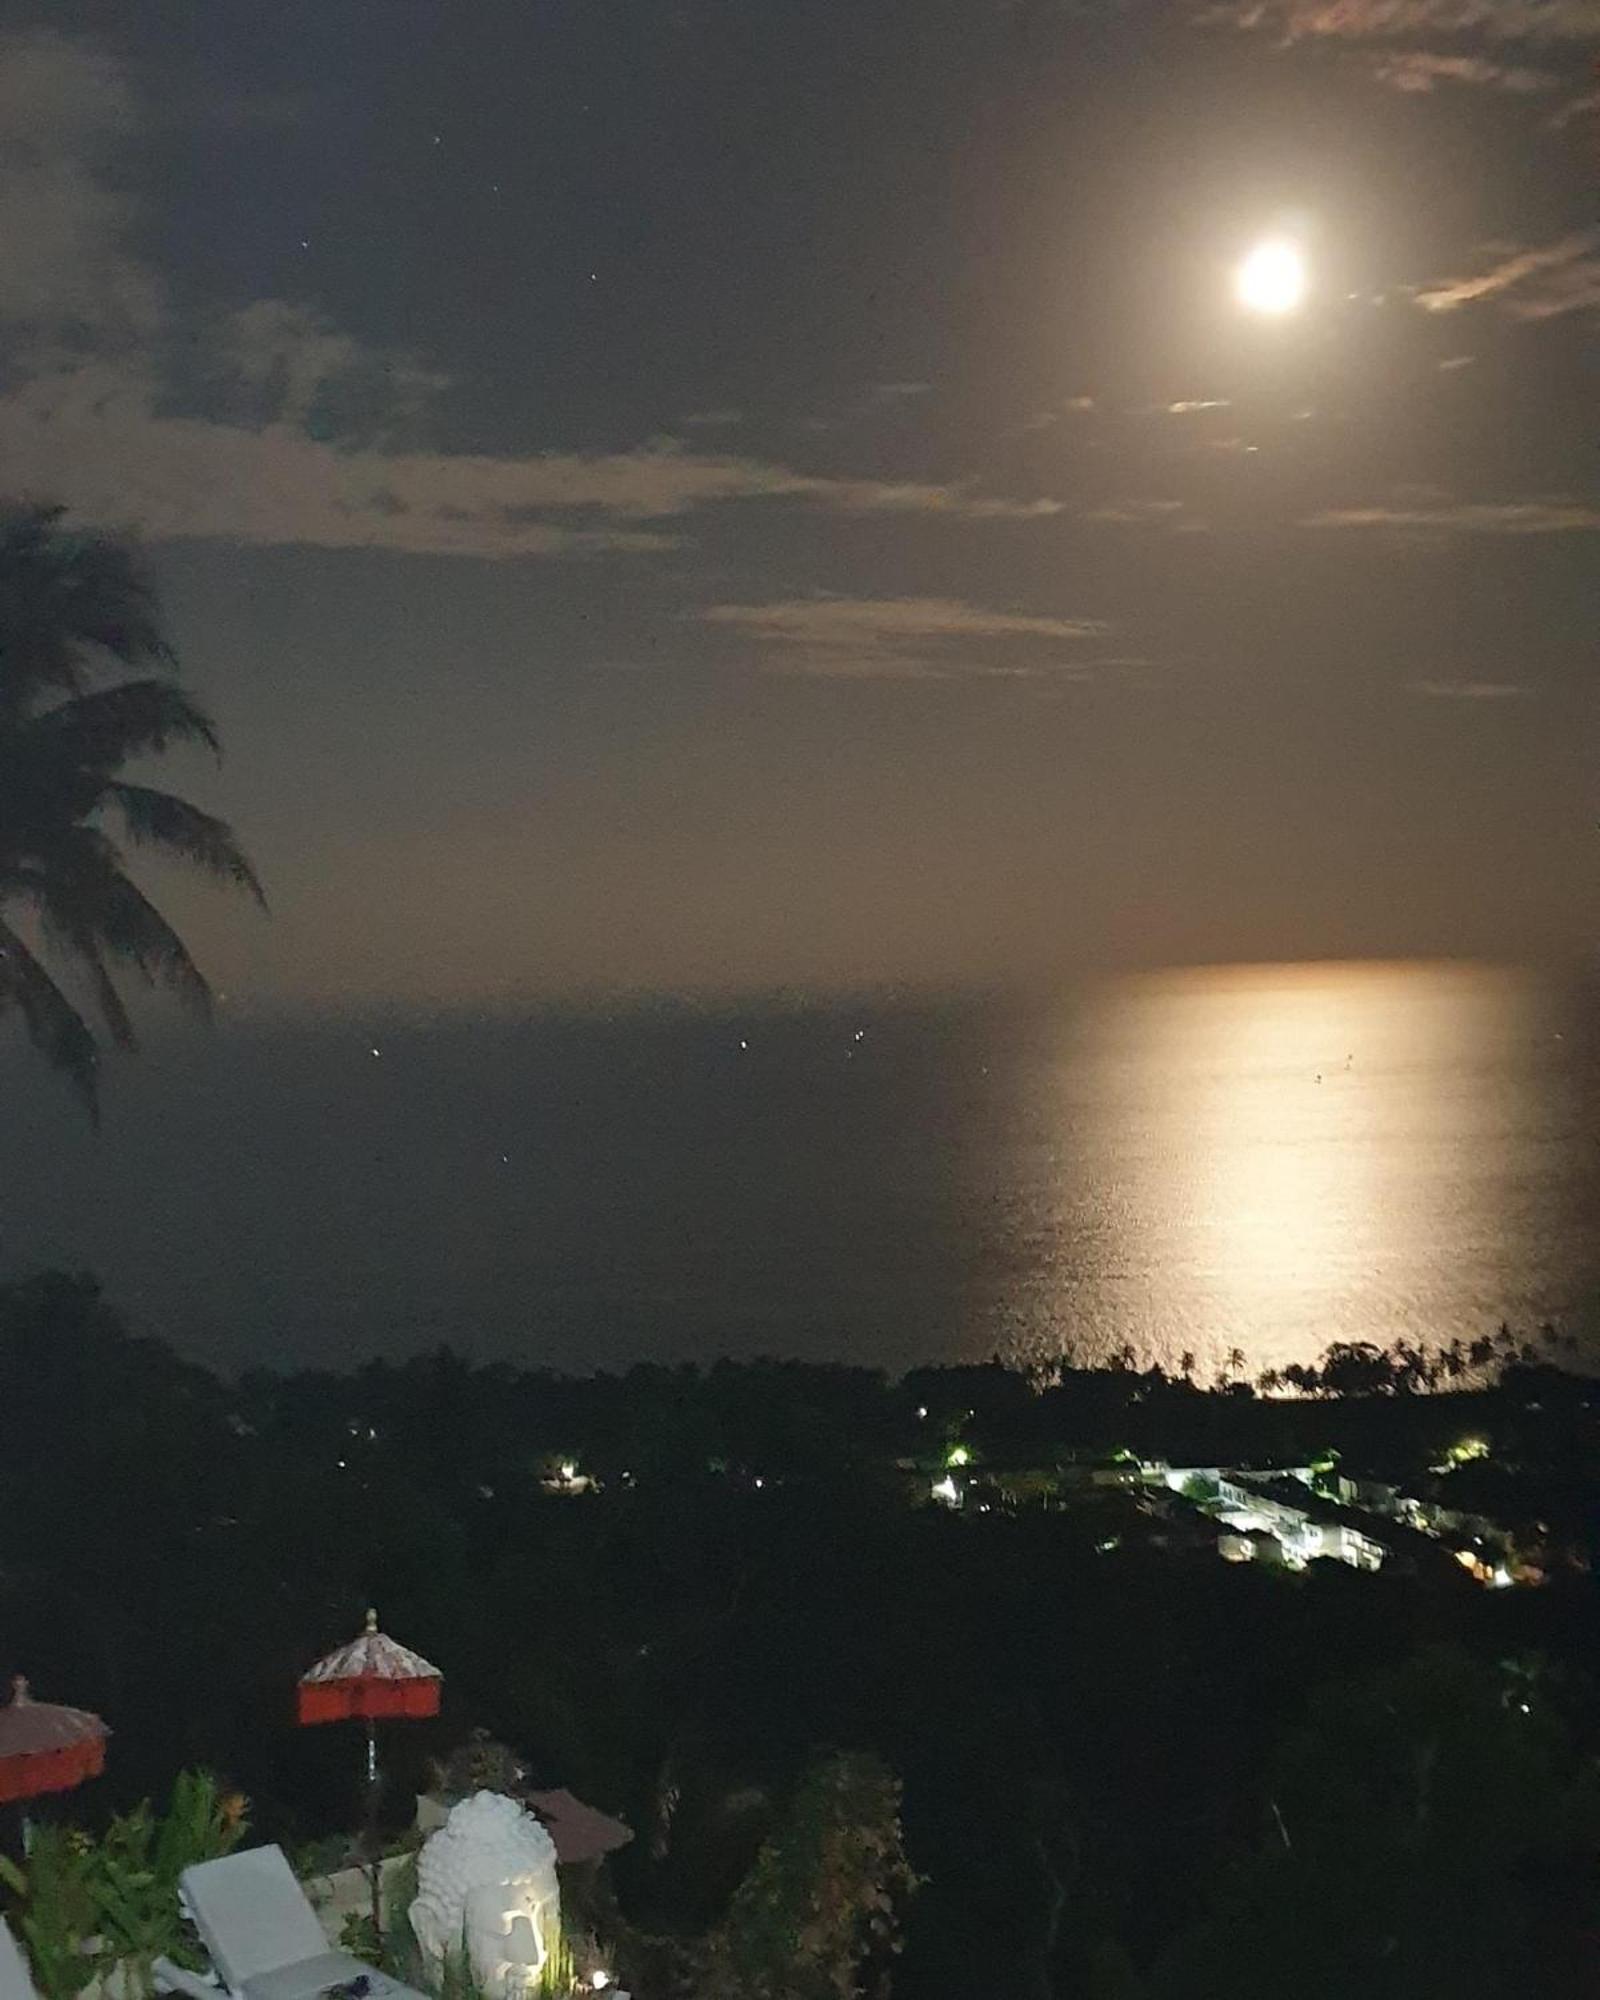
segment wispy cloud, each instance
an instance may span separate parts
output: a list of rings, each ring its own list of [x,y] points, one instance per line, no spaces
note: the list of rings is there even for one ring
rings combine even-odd
[[[1078,517],[1082,521],[1097,524],[1136,526],[1163,526],[1171,528],[1183,525],[1187,510],[1187,502],[1174,498],[1132,497],[1108,501],[1082,512]]]
[[[722,407],[689,413],[679,420],[683,427],[695,429],[728,428],[740,425],[744,420],[744,412],[736,408]]]
[[[1202,6],[1195,17],[1201,25],[1270,31],[1286,43],[1311,38],[1353,40],[1442,34],[1479,37],[1489,42],[1590,43],[1600,37],[1600,9],[1595,0],[1218,0],[1218,4]]]
[[[1549,129],[1557,131],[1563,130],[1578,119],[1600,114],[1600,90],[1585,93],[1571,99],[1552,114],[1548,122]]]
[[[210,370],[224,383],[235,416],[254,426],[270,422],[316,427],[352,442],[380,438],[420,417],[449,385],[447,377],[408,355],[366,346],[337,329],[310,308],[277,299],[262,299],[226,317],[214,328]]]
[[[442,449],[423,431],[448,383],[415,356],[369,347],[301,303],[264,298],[230,314],[186,321],[157,274],[133,252],[137,207],[110,182],[120,149],[132,149],[149,122],[117,65],[97,47],[50,33],[0,38],[0,347],[0,456],[9,488],[65,497],[80,518],[119,521],[154,538],[191,537],[493,557],[660,551],[680,539],[658,525],[719,504],[781,501],[850,514],[911,514],[971,521],[1031,521],[1061,513],[1060,501],[989,494],[971,484],[827,476],[741,454],[694,452],[671,444],[500,457]],[[737,422],[738,411],[705,410],[690,421],[701,430]],[[880,384],[880,399],[922,394],[926,384]],[[186,356],[181,374],[168,371],[174,350]]]
[[[874,399],[881,402],[900,402],[919,399],[932,394],[934,384],[919,380],[885,381],[874,385],[870,393]]]
[[[1324,510],[1303,520],[1301,525],[1310,529],[1419,531],[1439,534],[1527,536],[1551,534],[1600,532],[1600,507],[1565,498],[1503,502],[1454,502],[1437,504],[1376,506]]]
[[[1600,229],[1587,227],[1545,245],[1518,247],[1501,254],[1488,269],[1470,277],[1449,280],[1417,292],[1414,303],[1431,313],[1449,312],[1479,300],[1504,298],[1506,311],[1523,320],[1541,320],[1573,311],[1600,308]]]
[[[1532,688],[1519,684],[1473,680],[1452,681],[1432,679],[1424,679],[1405,684],[1405,692],[1421,698],[1472,703],[1494,703],[1531,698],[1534,692]]]
[[[744,457],[703,455],[670,448],[507,457],[437,451],[353,450],[312,437],[288,420],[256,428],[173,414],[161,408],[154,383],[113,367],[85,367],[35,379],[0,400],[0,455],[13,489],[64,493],[83,518],[121,520],[154,538],[221,537],[255,543],[388,548],[410,552],[496,557],[661,549],[673,543],[644,524],[675,520],[719,503],[789,500],[844,513],[901,513],[975,520],[1030,520],[1059,512],[1059,502],[1009,500],[950,485],[822,477]]]
[[[108,169],[139,128],[136,105],[115,62],[91,45],[47,31],[0,37],[0,289],[0,313],[12,359],[121,347],[151,338],[163,320],[162,288],[124,244],[133,204],[112,184]]]
[[[1401,92],[1411,94],[1430,94],[1441,84],[1495,89],[1518,95],[1529,95],[1558,88],[1563,80],[1556,72],[1497,62],[1480,56],[1413,50],[1379,53],[1372,58],[1371,71],[1377,81]]]
[[[758,643],[762,665],[776,670],[827,676],[911,679],[1084,678],[1096,663],[1046,651],[1047,645],[1068,646],[1105,636],[1111,628],[1102,619],[1047,616],[993,609],[953,599],[929,597],[875,598],[813,597],[754,604],[725,604],[708,607],[697,615],[702,623],[732,629]]]
[[[1037,411],[1019,422],[1008,426],[1001,434],[1004,438],[1037,433],[1053,427],[1069,417],[1081,417],[1094,414],[1097,409],[1096,399],[1090,395],[1077,395],[1060,404]]]

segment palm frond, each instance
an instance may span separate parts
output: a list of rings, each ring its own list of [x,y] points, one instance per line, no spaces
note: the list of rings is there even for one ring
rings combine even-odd
[[[164,751],[175,742],[197,742],[220,755],[220,739],[212,721],[184,690],[171,681],[142,678],[79,694],[30,718],[16,733],[21,752],[110,772],[139,755]]]
[[[149,983],[167,985],[203,1016],[210,1017],[211,989],[176,932],[142,891],[109,859],[117,850],[92,828],[76,828],[62,840],[43,866],[11,866],[0,877],[0,889],[29,898],[47,935],[69,955],[82,956],[86,942],[100,956],[131,968]]]
[[[127,1053],[137,1048],[137,1036],[125,1004],[108,972],[100,946],[92,932],[81,924],[60,919],[46,897],[38,896],[36,902],[45,939],[51,950],[78,967],[88,983],[103,1023],[114,1044]]]
[[[84,1098],[92,1117],[98,1122],[98,1088],[99,1052],[88,1026],[19,935],[0,920],[0,1005],[14,1004],[22,1015],[31,1041],[50,1064],[67,1075]]]
[[[207,814],[175,795],[122,781],[107,784],[104,797],[120,809],[129,837],[136,843],[158,847],[244,889],[265,909],[266,899],[258,877],[226,822]]]
[[[61,506],[25,502],[0,510],[0,706],[18,714],[45,692],[77,692],[87,685],[87,669],[98,653],[130,669],[152,664],[171,669],[176,660],[161,631],[156,599],[133,551],[109,535],[67,527]]]
[[[91,1028],[24,939],[3,923],[12,902],[31,904],[49,952],[77,969],[112,1041],[131,1048],[135,1032],[116,980],[125,968],[176,991],[202,1014],[210,1014],[211,991],[178,934],[126,873],[122,852],[103,822],[116,811],[128,839],[198,866],[265,901],[258,877],[229,826],[174,795],[119,779],[128,762],[188,742],[221,753],[216,727],[172,676],[176,659],[161,630],[157,603],[134,552],[114,538],[70,527],[60,507],[23,503],[0,507],[0,1007],[15,1005],[48,1060],[71,1075],[94,1108],[98,1056]],[[118,668],[144,676],[109,686],[96,684]]]
[[[137,1046],[137,1039],[128,1011],[107,970],[100,952],[92,938],[85,936],[73,941],[73,950],[86,969],[99,1011],[113,1042],[125,1052],[132,1052]]]
[[[51,909],[54,920],[85,932],[103,954],[138,971],[149,983],[167,985],[198,1013],[209,1019],[212,1007],[211,989],[176,931],[130,879],[111,867],[80,873],[65,881],[51,883]]]

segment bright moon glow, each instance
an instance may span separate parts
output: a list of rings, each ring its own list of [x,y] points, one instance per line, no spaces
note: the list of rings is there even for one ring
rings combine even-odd
[[[1239,300],[1249,310],[1273,316],[1284,315],[1296,309],[1304,298],[1307,282],[1304,259],[1295,244],[1280,240],[1269,240],[1258,244],[1244,259],[1237,272],[1236,287]]]

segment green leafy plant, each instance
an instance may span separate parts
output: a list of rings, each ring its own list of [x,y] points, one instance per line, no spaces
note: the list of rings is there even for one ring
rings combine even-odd
[[[341,1950],[377,1968],[383,1968],[385,1961],[384,1940],[379,1931],[377,1921],[370,1912],[352,1911],[346,1917],[340,1931],[338,1943]]]
[[[75,2000],[99,1969],[90,1945],[97,1923],[89,1876],[90,1844],[84,1835],[62,1827],[39,1826],[33,1832],[26,1871],[0,1855],[0,1881],[21,1903],[17,1924],[30,1961],[34,1981],[44,2000]]]
[[[111,1820],[99,1841],[77,1831],[42,1827],[34,1836],[26,1870],[5,1863],[3,1878],[22,1903],[19,1925],[43,2000],[73,2000],[95,1977],[121,1965],[128,1993],[153,1993],[153,1961],[161,1955],[198,1970],[204,1962],[187,1934],[179,1902],[179,1877],[188,1866],[229,1853],[245,1832],[244,1801],[221,1791],[210,1773],[183,1772],[176,1778],[165,1814],[157,1816],[148,1801]]]
[[[802,1779],[785,1822],[763,1846],[724,1918],[700,1948],[691,1989],[699,2000],[852,2000],[861,1990],[864,1969],[900,1950],[900,1911],[918,1883],[904,1856],[899,1815],[899,1784],[875,1757],[839,1753],[815,1760]]]
[[[339,1834],[299,1843],[289,1850],[290,1865],[297,1878],[303,1882],[331,1874],[351,1864],[355,1858],[353,1843],[349,1835]]]
[[[230,1853],[244,1833],[243,1802],[222,1794],[214,1777],[204,1772],[181,1772],[175,1781],[165,1816],[156,1817],[148,1801],[112,1820],[90,1858],[89,1888],[99,1919],[103,1958],[124,1964],[134,1992],[153,1992],[152,1962],[161,1955],[197,1969],[204,1964],[187,1934],[179,1903],[179,1879],[185,1868]]]
[[[548,1941],[547,1956],[534,1992],[539,2000],[557,2000],[557,1996],[571,1995],[576,1985],[576,1968],[574,1952],[563,1930],[558,1927],[556,1935]]]

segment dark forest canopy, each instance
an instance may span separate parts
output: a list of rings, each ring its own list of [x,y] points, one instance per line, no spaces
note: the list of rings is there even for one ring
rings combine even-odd
[[[871,1370],[767,1362],[571,1378],[433,1357],[226,1383],[126,1329],[91,1281],[51,1275],[0,1292],[0,1668],[28,1672],[40,1693],[100,1709],[116,1730],[107,1779],[57,1809],[86,1817],[166,1785],[181,1763],[208,1763],[249,1791],[262,1836],[306,1840],[352,1822],[358,1752],[342,1731],[291,1728],[294,1676],[377,1602],[386,1627],[444,1668],[441,1721],[392,1732],[386,1818],[400,1825],[428,1761],[480,1725],[516,1746],[540,1782],[568,1784],[638,1830],[614,1871],[630,1919],[692,1933],[715,1921],[818,1749],[871,1752],[903,1781],[907,1849],[921,1876],[896,1994],[1100,1993],[1502,1994],[1513,1979],[1557,1995],[1594,1970],[1597,1715],[1587,1674],[1600,1636],[1588,1574],[1564,1568],[1541,1590],[1486,1592],[1452,1570],[1362,1576],[1321,1561],[1298,1577],[1110,1540],[1100,1508],[1030,1506],[1008,1470],[1160,1454],[1177,1463],[1294,1463],[1316,1454],[1411,1481],[1468,1432],[1493,1450],[1449,1475],[1475,1506],[1539,1517],[1577,1547],[1593,1546],[1595,1425],[1590,1383],[1504,1341],[1426,1394],[1357,1355],[1365,1395],[1266,1395],[1125,1366],[1031,1378],[994,1365],[919,1371],[896,1383]],[[928,1505],[929,1474],[959,1448],[998,1496],[988,1516]]]

